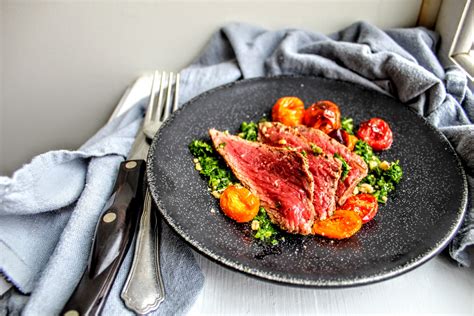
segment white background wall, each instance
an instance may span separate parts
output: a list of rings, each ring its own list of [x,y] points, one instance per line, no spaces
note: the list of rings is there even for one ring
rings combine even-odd
[[[198,0],[114,1],[18,1],[0,0],[0,175],[9,175],[35,155],[53,149],[75,149],[104,124],[127,85],[142,73],[154,69],[177,70],[187,65],[200,51],[213,31],[229,21],[245,21],[269,28],[296,27],[327,33],[339,30],[358,20],[365,20],[383,28],[415,26],[422,0],[271,0],[241,0],[209,1]]]

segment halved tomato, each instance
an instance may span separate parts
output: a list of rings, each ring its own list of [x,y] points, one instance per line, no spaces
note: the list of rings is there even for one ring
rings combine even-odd
[[[277,100],[272,109],[272,120],[275,122],[279,122],[284,124],[288,126],[293,126],[302,125],[303,121],[304,111],[304,104],[302,100],[296,97],[289,96],[283,97]]]
[[[320,221],[316,221],[313,226],[313,233],[317,235],[323,236],[332,239],[343,239],[348,238],[352,236],[358,231],[359,231],[362,225],[362,221],[359,215],[353,211],[345,210],[336,210],[332,216],[324,220]]]
[[[316,128],[321,130],[328,135],[331,131],[341,128],[340,111],[338,106],[334,103],[330,101],[324,100],[326,101],[320,101],[315,103],[305,110],[304,119],[304,123],[306,126]]]
[[[220,198],[220,204],[221,208],[226,215],[231,218],[240,223],[247,222],[251,220],[257,215],[259,208],[260,202],[258,197],[253,194],[247,189],[241,186],[235,185],[230,185],[225,189]]]
[[[356,212],[361,218],[363,223],[370,221],[376,214],[378,210],[378,205],[377,198],[370,194],[364,193],[349,197],[345,203],[342,208],[346,210],[350,210]]]
[[[379,118],[372,118],[365,122],[361,123],[359,128],[357,132],[357,136],[361,139],[368,143],[374,150],[384,150],[390,148],[393,141],[393,137],[392,132],[388,123],[383,120]]]

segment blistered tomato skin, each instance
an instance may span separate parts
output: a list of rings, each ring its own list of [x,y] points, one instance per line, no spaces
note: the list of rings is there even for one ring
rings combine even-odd
[[[288,126],[295,126],[303,124],[304,108],[304,104],[302,100],[296,97],[289,96],[283,97],[277,100],[272,109],[272,120],[275,122],[279,122]]]
[[[303,122],[306,126],[315,128],[319,129],[328,135],[332,131],[341,128],[340,112],[339,107],[334,103],[330,101],[324,100],[326,101],[319,101],[315,103],[305,110]]]
[[[357,132],[357,136],[361,139],[368,143],[373,149],[378,151],[385,150],[390,148],[393,141],[393,136],[392,132],[388,123],[383,120],[379,118],[371,118],[371,119],[360,124],[360,126]]]
[[[376,214],[378,210],[378,205],[377,198],[370,194],[364,193],[349,197],[345,203],[342,208],[346,210],[351,210],[357,213],[361,217],[363,224],[373,219]]]
[[[359,215],[353,211],[345,210],[336,210],[332,216],[324,220],[320,221],[316,221],[313,226],[313,233],[330,239],[344,239],[348,238],[352,236],[359,231],[362,225],[362,221]]]
[[[240,223],[248,222],[252,220],[257,214],[259,209],[260,203],[259,198],[253,194],[247,189],[241,186],[231,185],[225,189],[220,198],[220,206],[225,215],[236,221]]]

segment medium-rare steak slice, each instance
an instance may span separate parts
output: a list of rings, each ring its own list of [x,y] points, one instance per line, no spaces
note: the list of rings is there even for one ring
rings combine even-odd
[[[311,147],[311,143],[294,128],[278,123],[265,122],[259,124],[259,138],[262,142],[273,146],[282,147],[289,147],[298,151],[306,151],[309,164],[309,169],[312,174],[314,179],[313,204],[319,219],[324,219],[332,214],[336,207],[336,191],[338,183],[342,170],[341,165],[341,161],[325,154],[324,152],[317,152],[317,148]]]
[[[260,198],[261,204],[266,210],[271,220],[285,230],[292,233],[310,234],[315,216],[315,211],[312,203],[314,183],[312,175],[309,171],[307,159],[297,152],[267,145],[257,142],[248,141],[235,136],[211,129],[209,133],[216,149],[223,157],[241,183]]]
[[[345,178],[339,181],[336,193],[338,198],[338,204],[343,205],[347,198],[352,195],[355,188],[360,181],[367,175],[368,169],[367,165],[361,157],[351,151],[346,147],[320,130],[303,126],[297,126],[296,129],[311,142],[317,145],[324,151],[330,154],[338,154],[347,162],[350,167],[349,172]]]

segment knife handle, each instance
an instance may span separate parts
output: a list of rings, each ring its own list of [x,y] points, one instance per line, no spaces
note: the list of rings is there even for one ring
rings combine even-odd
[[[141,214],[143,202],[143,178],[146,164],[144,160],[129,160],[121,163],[118,175],[115,184],[113,193],[106,204],[97,224],[92,249],[87,268],[75,290],[63,309],[62,314],[69,316],[74,315],[98,315],[103,307],[107,296],[115,278],[119,267],[129,247],[134,235],[138,220]]]
[[[158,212],[152,200],[150,193],[147,188],[144,204],[143,211],[140,221],[135,248],[135,252],[133,262],[126,282],[122,291],[121,296],[126,306],[137,314],[147,314],[157,309],[165,297],[165,293],[161,273],[159,254],[159,219]]]

